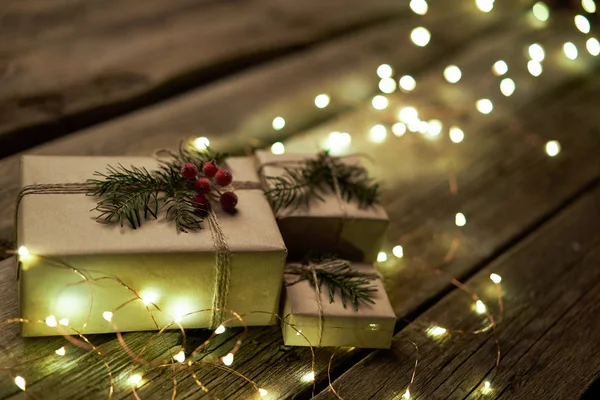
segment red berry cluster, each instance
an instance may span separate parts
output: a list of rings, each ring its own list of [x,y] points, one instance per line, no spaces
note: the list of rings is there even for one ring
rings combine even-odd
[[[205,209],[210,209],[210,204],[207,197],[213,188],[213,184],[210,178],[213,178],[216,185],[224,187],[230,185],[233,179],[232,174],[226,169],[220,169],[215,160],[204,163],[202,170],[203,176],[198,176],[199,172],[197,166],[193,163],[187,163],[182,166],[181,171],[182,176],[186,179],[195,179],[194,186],[197,195],[191,200],[197,207]],[[227,212],[234,213],[238,200],[237,195],[231,191],[221,193],[217,188],[214,188],[219,195],[219,199],[222,209]]]

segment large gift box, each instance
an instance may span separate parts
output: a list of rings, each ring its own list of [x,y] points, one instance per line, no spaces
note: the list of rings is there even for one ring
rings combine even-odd
[[[283,316],[285,321],[282,325],[283,336],[285,345],[296,346],[346,346],[364,348],[389,348],[392,340],[396,318],[380,278],[373,279],[371,283],[376,290],[372,294],[373,303],[367,302],[360,302],[358,309],[354,308],[349,300],[344,308],[339,290],[336,290],[333,302],[329,302],[329,294],[326,287],[321,287],[320,300],[320,307],[315,286],[308,280],[299,280],[297,275],[285,274],[284,281],[286,285],[284,295]],[[350,268],[373,275],[375,271],[372,265],[352,263]]]
[[[383,242],[389,223],[388,215],[378,203],[367,207],[362,206],[356,201],[348,202],[338,196],[333,189],[318,192],[319,199],[315,195],[307,205],[290,206],[276,210],[277,221],[289,253],[289,258],[297,260],[312,252],[320,253],[327,252],[352,261],[363,262],[374,262]],[[276,155],[267,151],[256,151],[257,166],[267,190],[273,189],[274,185],[268,177],[279,177],[285,174],[285,168],[295,168],[302,165],[303,161],[312,156],[297,154]],[[358,157],[344,157],[343,163],[359,163]]]
[[[94,210],[97,198],[83,194],[34,193],[23,197],[18,212],[18,245],[27,249],[30,255],[19,258],[20,315],[30,321],[58,321],[88,333],[112,332],[115,324],[119,331],[155,330],[175,320],[190,328],[215,327],[216,310],[189,314],[194,311],[211,308],[216,293],[224,298],[224,308],[242,314],[254,311],[264,311],[242,317],[247,325],[269,325],[277,322],[270,313],[277,313],[286,256],[286,249],[271,210],[262,190],[256,188],[236,190],[239,200],[236,214],[232,215],[213,207],[226,242],[228,257],[227,270],[217,270],[215,259],[216,242],[205,220],[203,230],[179,234],[172,223],[161,218],[147,221],[138,229],[98,223]],[[25,156],[22,160],[22,185],[79,183],[93,177],[95,171],[105,172],[108,165],[118,165],[144,167],[150,170],[157,168],[156,159],[137,157],[75,157]],[[236,181],[259,182],[252,158],[229,158],[227,163]],[[43,323],[23,324],[23,336],[56,335],[58,330]]]

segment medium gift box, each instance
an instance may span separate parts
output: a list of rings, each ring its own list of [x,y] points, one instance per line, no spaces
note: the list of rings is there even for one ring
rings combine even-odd
[[[374,279],[370,281],[369,285],[372,289],[370,296],[371,301],[360,301],[356,309],[350,298],[346,298],[346,304],[342,301],[340,289],[335,289],[333,301],[330,301],[329,292],[326,283],[321,286],[319,295],[313,282],[309,279],[303,279],[294,273],[286,273],[284,279],[285,286],[282,330],[285,345],[296,346],[315,346],[319,347],[334,346],[346,346],[362,348],[389,348],[392,340],[396,318],[382,283],[376,276],[372,265],[352,263],[348,264],[352,270],[369,275],[373,274]]]
[[[307,197],[307,201],[292,202],[284,207],[274,207],[277,220],[281,233],[288,249],[290,259],[299,260],[307,254],[328,252],[348,260],[360,262],[375,262],[382,245],[390,221],[385,211],[377,202],[367,205],[361,204],[355,198],[348,201],[342,188],[336,191],[334,186],[341,186],[342,176],[334,178],[341,180],[329,186],[320,184],[313,190],[314,196]],[[298,154],[290,154],[276,155],[267,151],[256,151],[256,156],[258,170],[273,204],[273,189],[276,188],[278,178],[284,178],[289,184],[294,182],[289,175],[288,170],[298,172],[307,165],[305,161],[329,156],[324,153],[310,156]],[[342,158],[330,157],[324,168],[334,168],[338,165],[348,165],[361,166],[358,157],[351,156]]]
[[[22,161],[22,185],[26,188],[42,188],[22,197],[17,216],[18,245],[21,250],[18,277],[21,317],[31,321],[46,321],[50,323],[23,323],[23,336],[57,335],[56,321],[87,333],[113,332],[115,327],[120,331],[157,330],[175,321],[187,328],[215,327],[224,319],[229,319],[232,314],[223,313],[210,306],[217,304],[241,314],[258,311],[242,317],[246,325],[273,325],[279,302],[286,255],[286,249],[269,205],[259,185],[253,188],[234,190],[239,199],[235,215],[213,207],[218,233],[203,220],[203,229],[187,233],[178,232],[172,222],[160,218],[146,221],[137,230],[125,225],[97,223],[95,209],[98,198],[81,193],[45,192],[43,187],[86,182],[96,171],[105,172],[108,165],[134,166],[152,171],[159,164],[154,158],[134,157],[75,157],[23,156]],[[259,183],[252,158],[229,158],[227,164],[236,181]]]

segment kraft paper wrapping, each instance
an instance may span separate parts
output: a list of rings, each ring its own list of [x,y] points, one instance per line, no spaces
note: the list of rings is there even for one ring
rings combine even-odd
[[[59,259],[83,271],[91,277],[110,276],[117,277],[159,306],[168,316],[155,311],[154,315],[161,327],[183,314],[210,307],[213,293],[215,250],[208,224],[199,232],[177,233],[173,222],[162,219],[146,221],[140,229],[134,230],[127,226],[101,224],[95,221],[96,198],[82,194],[33,194],[23,198],[18,217],[18,246],[26,246],[33,256],[21,260],[19,279],[21,317],[33,320],[43,320],[51,314],[58,319],[69,318],[69,326],[80,329],[87,319],[86,333],[113,332],[112,326],[103,318],[103,312],[112,310],[134,297],[132,293],[112,281],[100,281],[87,286],[77,274],[34,255]],[[220,211],[218,205],[214,207],[232,253],[230,287],[225,307],[242,314],[252,311],[277,312],[282,283],[286,249],[269,205],[261,190],[236,190],[239,200],[237,214],[231,215]],[[22,184],[78,183],[93,177],[94,171],[105,172],[107,165],[137,166],[155,170],[157,163],[153,158],[129,157],[72,157],[26,156],[22,158]],[[121,331],[135,331],[156,329],[142,301],[136,300],[115,313],[113,320]],[[258,181],[252,158],[232,158],[227,161],[236,181]],[[208,327],[211,312],[209,311],[185,317],[181,324],[188,328]],[[27,336],[56,335],[57,331],[42,324],[23,324],[22,335]],[[253,314],[243,318],[248,325],[272,325],[276,319],[267,314]]]
[[[340,293],[336,291],[334,302],[329,303],[329,295],[324,285],[321,292],[321,301],[323,308],[323,333],[321,339],[320,346],[346,346],[364,348],[390,348],[396,317],[381,281],[379,277],[371,282],[378,289],[373,294],[374,304],[362,302],[357,312],[351,302],[347,302],[346,309],[342,305]],[[306,337],[312,346],[319,346],[319,313],[315,287],[307,279],[293,285],[285,287],[283,317]],[[296,346],[308,346],[306,339],[290,326],[284,323],[282,329],[285,345]],[[368,273],[376,273],[372,265],[353,263],[352,268]],[[299,278],[295,275],[285,275],[284,282],[289,283],[293,282]]]
[[[360,262],[375,262],[382,245],[389,223],[388,217],[384,209],[378,205],[366,208],[360,208],[357,202],[345,202],[345,211],[341,208],[334,191],[322,196],[325,201],[317,199],[312,200],[308,207],[303,206],[296,208],[290,207],[278,211],[276,216],[280,230],[289,252],[289,258],[297,260],[314,251],[332,253],[344,259]],[[312,155],[291,154],[275,155],[267,151],[256,151],[257,167],[263,164],[281,161],[301,161]],[[263,176],[281,176],[284,172],[284,168],[277,166],[263,166]],[[345,163],[359,163],[358,157],[343,158]]]

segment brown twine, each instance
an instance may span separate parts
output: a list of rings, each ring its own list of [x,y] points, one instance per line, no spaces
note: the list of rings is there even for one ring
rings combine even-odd
[[[224,319],[224,311],[229,291],[231,268],[231,253],[224,233],[215,213],[211,210],[208,215],[207,219],[213,242],[215,249],[215,279],[213,285],[212,311],[210,319],[210,328],[214,330]],[[17,197],[15,211],[15,228],[18,226],[18,217],[19,207],[24,197],[28,195],[37,194],[87,194],[92,192],[95,187],[94,183],[65,183],[63,184],[36,184],[24,186],[19,193]],[[235,189],[240,190],[263,190],[263,186],[259,182],[243,181],[234,181],[231,185],[231,190]],[[15,235],[19,232],[15,229]],[[18,243],[17,237],[14,243]]]

